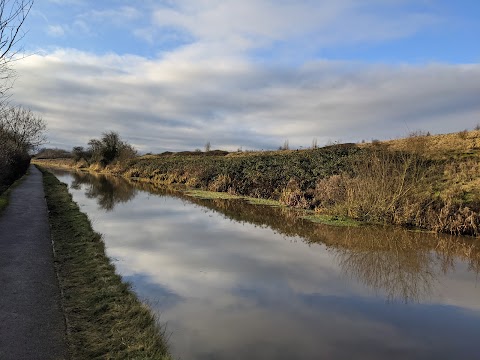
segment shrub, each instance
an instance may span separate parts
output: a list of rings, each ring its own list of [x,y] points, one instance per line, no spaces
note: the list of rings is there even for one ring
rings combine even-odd
[[[461,138],[459,139],[466,140],[468,136],[468,130],[465,129],[465,130],[458,132],[458,136]]]
[[[417,153],[393,152],[382,148],[362,153],[353,157],[349,171],[317,182],[315,197],[321,206],[328,208],[334,208],[341,214],[357,219],[376,222],[384,222],[408,225],[414,223],[416,214],[421,211],[426,197],[429,193],[429,181],[431,174],[431,169],[428,162]]]
[[[0,193],[12,183],[26,172],[30,162],[30,152],[33,150],[45,140],[43,133],[45,129],[45,123],[41,118],[34,115],[29,109],[25,109],[21,107],[11,107],[2,112],[0,116]]]
[[[81,147],[74,147],[72,151],[75,160],[78,161],[84,159],[91,163],[97,163],[104,167],[115,162],[125,162],[130,159],[135,157],[137,155],[137,151],[132,146],[121,139],[118,133],[112,131],[110,132],[103,133],[102,138],[98,139],[91,139],[88,144],[89,147],[85,150]]]

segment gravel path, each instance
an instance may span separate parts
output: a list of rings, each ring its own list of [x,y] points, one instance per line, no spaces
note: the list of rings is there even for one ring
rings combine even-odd
[[[47,210],[44,194],[41,172],[32,165],[25,180],[11,192],[9,207],[0,216],[0,359],[7,360],[64,359],[66,354],[65,335],[65,325],[60,303],[60,291],[55,273]]]

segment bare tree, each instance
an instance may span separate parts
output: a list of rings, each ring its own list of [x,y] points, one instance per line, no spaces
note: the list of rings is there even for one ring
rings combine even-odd
[[[21,108],[9,108],[5,106],[8,91],[13,83],[14,73],[9,63],[16,60],[16,56],[20,50],[18,43],[23,37],[22,27],[31,9],[34,0],[0,0],[0,192],[25,172],[30,162],[29,151],[44,141],[43,132],[46,126],[41,119],[35,116],[28,110]]]
[[[211,144],[209,140],[205,145],[204,148],[205,148],[205,152],[209,152],[211,149]]]
[[[289,139],[285,140],[283,146],[281,146],[280,145],[279,150],[288,150],[290,149],[289,144],[289,140],[287,140]]]
[[[0,0],[0,59],[10,59],[17,53],[14,49],[18,42],[18,41],[22,39],[24,34],[20,31],[30,11],[34,1],[32,0]]]
[[[117,132],[111,131],[103,133],[101,139],[91,139],[88,144],[89,146],[87,150],[83,152],[85,156],[90,158],[86,160],[103,164],[104,166],[110,164],[115,161],[125,161],[136,156],[137,154],[136,150],[129,144],[122,140]]]
[[[10,89],[11,85],[9,81],[12,77],[13,73],[10,67],[10,62],[14,60],[15,55],[21,50],[17,47],[19,42],[24,36],[22,29],[22,27],[32,7],[34,0],[0,0],[0,79],[1,83],[0,88],[0,105],[6,96],[6,92]]]
[[[46,128],[44,120],[40,117],[33,114],[31,110],[21,107],[11,107],[6,110],[0,118],[0,130],[9,135],[13,145],[16,149],[27,152],[34,149],[45,142],[46,140],[44,132]]]

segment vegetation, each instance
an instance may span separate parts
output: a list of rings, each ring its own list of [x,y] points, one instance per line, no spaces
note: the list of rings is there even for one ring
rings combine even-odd
[[[316,215],[307,215],[302,217],[305,219],[311,221],[315,223],[319,223],[327,225],[336,226],[359,226],[360,222],[353,220],[354,219],[339,216],[315,214]]]
[[[138,154],[132,146],[121,139],[118,133],[111,131],[103,133],[101,139],[92,139],[89,141],[87,150],[80,146],[72,148],[72,158],[77,162],[82,161],[88,165],[97,164],[103,167],[118,162],[124,162],[129,159],[134,157]]]
[[[272,207],[260,209],[243,201],[234,201],[223,199],[213,199],[207,200],[193,197],[188,200],[203,207],[211,209],[239,222],[247,222],[261,227],[266,226],[285,236],[298,237],[309,244],[319,243],[325,245],[328,251],[333,253],[344,273],[371,288],[385,293],[388,299],[394,301],[415,302],[424,297],[430,298],[438,277],[455,269],[458,258],[468,263],[468,269],[478,275],[480,271],[480,244],[476,239],[439,234],[405,230],[397,227],[373,226],[343,226],[339,227],[323,226],[322,222],[315,224],[309,219],[299,216],[299,212],[287,207]],[[183,197],[182,192],[174,191],[171,187],[159,186],[144,182],[136,182],[136,186],[146,191]],[[335,217],[325,216],[326,221]]]
[[[43,148],[36,152],[38,153],[34,156],[39,159],[61,159],[70,158],[72,157],[72,153],[68,151],[62,149],[54,148]]]
[[[30,151],[40,144],[44,141],[44,132],[46,127],[44,121],[29,110],[21,107],[10,107],[0,113],[0,195],[11,184],[25,173],[30,163]]]
[[[35,116],[28,110],[21,107],[7,107],[8,91],[12,86],[14,74],[10,66],[19,50],[17,46],[23,36],[21,30],[33,4],[33,0],[18,0],[14,1],[0,0],[0,121],[0,195],[4,192],[12,183],[26,172],[30,161],[29,151],[42,140],[42,133],[45,127],[41,119]]]
[[[309,243],[321,243],[327,246],[328,251],[332,252],[344,272],[372,289],[384,292],[390,300],[401,300],[405,302],[414,302],[425,296],[429,297],[435,286],[436,278],[441,274],[446,274],[455,269],[455,259],[460,258],[467,262],[469,270],[479,275],[480,270],[480,244],[473,239],[453,237],[448,235],[421,233],[393,227],[375,226],[362,226],[358,227],[344,226],[335,228],[313,224],[286,207],[269,208],[268,211],[260,211],[255,207],[242,202],[235,202],[218,199],[209,202],[199,199],[191,199],[200,205],[218,211],[235,220],[254,224],[260,226],[267,226],[282,234],[289,236],[297,236]],[[151,186],[147,190],[156,191]]]
[[[162,330],[147,307],[140,302],[127,284],[123,283],[120,276],[115,273],[115,268],[105,254],[105,247],[100,235],[94,232],[86,215],[81,212],[69,194],[66,185],[59,182],[54,175],[44,171],[44,184],[50,220],[56,267],[63,298],[63,303],[67,326],[67,340],[71,357],[75,359],[170,359]]]
[[[317,215],[335,217],[339,219],[348,218],[364,222],[390,224],[450,233],[478,236],[480,232],[480,131],[470,131],[460,137],[457,133],[444,135],[433,135],[423,132],[414,132],[406,139],[370,144],[338,144],[316,149],[260,152],[212,152],[207,153],[197,152],[167,153],[137,157],[105,167],[104,171],[161,185],[180,184],[199,190],[257,199],[314,211]]]

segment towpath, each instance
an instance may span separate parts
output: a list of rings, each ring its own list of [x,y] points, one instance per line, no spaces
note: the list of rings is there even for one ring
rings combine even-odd
[[[0,216],[0,359],[3,360],[65,359],[65,325],[60,303],[60,293],[54,269],[53,254],[41,172],[32,165],[29,174],[23,182],[12,191],[9,205]]]

